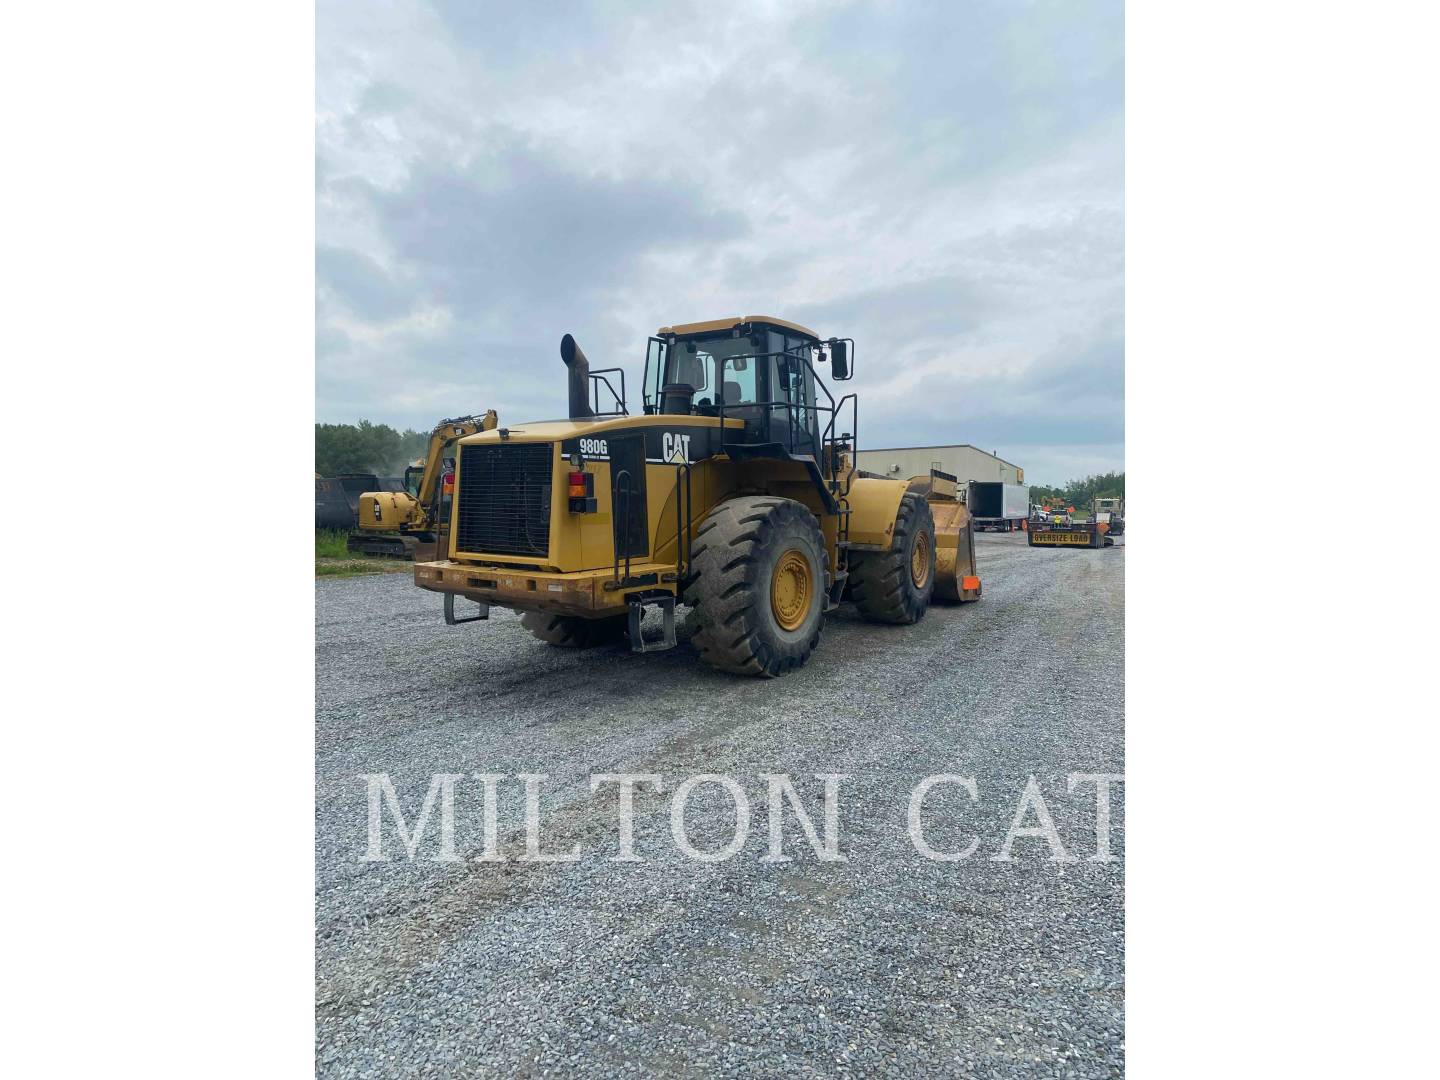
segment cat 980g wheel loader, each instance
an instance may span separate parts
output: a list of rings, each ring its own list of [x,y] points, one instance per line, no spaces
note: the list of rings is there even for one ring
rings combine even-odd
[[[971,522],[952,477],[936,472],[906,481],[865,474],[854,469],[856,396],[835,399],[814,368],[827,362],[834,381],[850,379],[853,344],[768,316],[745,316],[661,328],[649,341],[640,415],[629,414],[621,370],[593,371],[572,336],[563,337],[560,355],[568,370],[569,418],[487,430],[459,439],[453,508],[440,533],[441,558],[415,565],[415,585],[443,594],[447,623],[486,619],[491,605],[515,609],[535,636],[556,646],[583,646],[628,639],[635,652],[675,645],[675,605],[692,608],[692,643],[705,661],[724,672],[776,676],[803,665],[820,640],[825,614],[848,596],[867,620],[903,625],[921,620],[933,598],[962,601],[979,599]],[[640,625],[646,608],[663,612],[663,635],[647,645]],[[475,603],[456,615],[456,597]]]

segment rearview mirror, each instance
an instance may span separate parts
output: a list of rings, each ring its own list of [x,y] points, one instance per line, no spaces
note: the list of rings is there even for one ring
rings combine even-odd
[[[842,381],[848,378],[850,374],[848,348],[848,342],[841,340],[832,340],[830,344],[831,356],[831,377],[837,381]]]

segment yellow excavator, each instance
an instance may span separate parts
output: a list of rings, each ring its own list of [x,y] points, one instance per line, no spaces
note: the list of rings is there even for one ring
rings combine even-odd
[[[675,646],[677,603],[692,609],[692,644],[701,659],[720,671],[766,678],[804,665],[819,641],[826,614],[847,597],[869,622],[905,625],[920,621],[933,600],[970,601],[980,598],[970,515],[957,496],[956,478],[936,471],[904,481],[866,473],[855,468],[856,395],[833,396],[814,368],[826,363],[835,382],[851,378],[853,339],[822,337],[801,325],[769,316],[742,316],[664,327],[649,339],[641,415],[630,414],[621,368],[594,370],[572,336],[565,335],[559,352],[568,372],[569,417],[490,429],[459,439],[452,509],[437,516],[437,557],[415,562],[415,585],[441,595],[447,624],[487,619],[491,606],[513,609],[532,635],[553,646],[583,647],[627,640],[635,652]],[[641,625],[647,608],[661,615],[661,637],[648,641]]]
[[[448,516],[454,485],[454,460],[447,455],[456,440],[498,427],[498,417],[494,409],[481,414],[443,420],[432,429],[425,457],[416,461],[405,470],[405,492],[383,491],[361,493],[358,504],[358,531],[347,538],[347,549],[356,553],[420,559],[434,559],[436,551],[435,522]]]

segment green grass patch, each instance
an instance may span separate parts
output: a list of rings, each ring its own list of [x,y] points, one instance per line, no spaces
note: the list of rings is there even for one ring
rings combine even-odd
[[[366,574],[409,573],[413,566],[412,561],[390,557],[361,555],[351,552],[346,547],[348,532],[341,530],[324,530],[316,529],[316,576],[353,576]]]
[[[348,533],[342,530],[330,529],[317,529],[315,534],[316,540],[316,560],[325,558],[348,559],[355,557],[348,552],[346,545]]]

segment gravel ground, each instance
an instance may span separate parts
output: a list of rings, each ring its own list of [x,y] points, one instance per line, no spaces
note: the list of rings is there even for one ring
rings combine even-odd
[[[867,625],[848,604],[830,616],[818,650],[803,670],[771,682],[719,675],[702,666],[688,645],[643,657],[614,648],[575,653],[537,643],[508,611],[471,626],[445,627],[438,600],[396,575],[317,581],[317,1074],[324,1076],[779,1074],[1111,1077],[1123,1072],[1123,784],[1112,792],[1112,863],[1097,862],[1095,785],[1067,791],[1067,773],[1123,773],[1123,545],[1101,551],[1028,549],[1021,534],[978,538],[985,597],[975,605],[933,608],[917,627]],[[671,836],[669,791],[702,772],[732,776],[746,788],[753,814],[747,844],[730,860],[709,864],[683,857]],[[467,861],[437,862],[438,811],[412,862],[386,816],[387,862],[366,862],[367,794],[361,774],[388,773],[412,822],[434,773],[457,773],[457,850]],[[762,773],[788,773],[820,826],[821,773],[847,773],[839,788],[841,862],[821,862],[787,813],[784,862],[765,862],[769,821]],[[668,793],[636,795],[635,846],[644,862],[618,863],[615,787],[590,792],[591,773],[662,773]],[[926,801],[926,839],[938,849],[980,848],[963,862],[931,862],[918,855],[905,829],[909,793],[921,778],[942,772],[975,778],[979,803],[954,786],[935,788]],[[1032,775],[1073,862],[1053,862],[1046,838],[1021,835],[1008,862],[994,861]],[[705,784],[691,798],[685,820],[697,848],[721,848],[735,831],[735,807],[720,788]],[[575,863],[525,863],[518,772],[549,774],[540,787],[544,851],[583,847]],[[512,774],[499,788],[499,842],[511,861],[483,864],[479,772]]]

